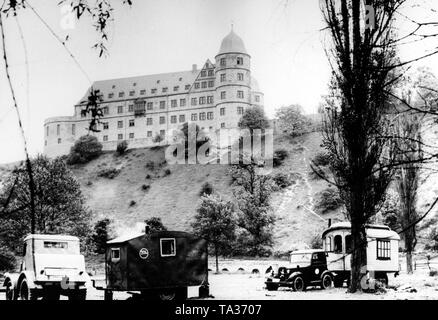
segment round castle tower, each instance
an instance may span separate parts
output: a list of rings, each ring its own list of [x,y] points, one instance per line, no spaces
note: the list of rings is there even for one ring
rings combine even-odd
[[[236,128],[244,109],[248,108],[251,104],[251,85],[250,56],[247,52],[242,39],[232,30],[223,40],[219,51],[215,58],[216,63],[215,72],[216,93],[215,95],[217,120],[218,122],[217,128]]]

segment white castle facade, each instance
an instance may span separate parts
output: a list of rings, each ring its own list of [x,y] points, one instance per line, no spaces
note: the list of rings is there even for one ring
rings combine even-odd
[[[159,134],[164,140],[160,144],[167,144],[174,130],[180,129],[184,123],[195,123],[207,134],[222,128],[236,129],[241,116],[246,108],[264,105],[264,97],[258,86],[257,82],[251,75],[251,57],[247,52],[241,38],[232,31],[223,39],[214,64],[208,59],[200,70],[196,65],[189,71],[159,74],[100,81],[93,82],[92,89],[100,91],[103,100],[100,105],[103,115],[97,128],[101,132],[91,132],[103,145],[104,150],[115,150],[119,141],[128,140],[130,148],[142,148],[157,145],[155,137]],[[90,91],[89,90],[74,108],[74,116],[49,118],[44,123],[45,146],[44,153],[50,157],[68,154],[72,145],[81,136],[89,133],[90,116],[82,114]]]

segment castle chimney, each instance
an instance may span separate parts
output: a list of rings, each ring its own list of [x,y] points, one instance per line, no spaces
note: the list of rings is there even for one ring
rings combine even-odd
[[[193,64],[192,67],[192,72],[196,72],[197,70],[197,64]]]

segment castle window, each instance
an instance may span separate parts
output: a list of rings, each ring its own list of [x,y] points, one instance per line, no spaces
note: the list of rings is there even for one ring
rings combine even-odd
[[[74,136],[76,133],[76,124],[72,124],[72,135]]]
[[[226,59],[225,58],[221,58],[220,61],[220,66],[225,67],[226,65]]]
[[[57,135],[60,135],[60,126],[58,123],[57,128]]]
[[[199,120],[202,120],[200,121],[205,120],[205,112],[201,112],[200,114],[199,112]]]
[[[237,57],[237,65],[243,65],[243,58],[241,57]]]
[[[207,83],[208,82],[204,81],[201,83],[201,87],[203,88],[207,88]]]
[[[221,123],[221,128],[225,128],[225,123]]]
[[[118,128],[123,128],[123,121],[118,121]]]
[[[49,134],[49,126],[47,126],[46,129],[46,135],[48,138]]]
[[[191,114],[191,121],[197,121],[197,115],[198,114],[195,113]]]
[[[185,115],[179,115],[179,120],[180,124],[181,122],[185,122]]]
[[[208,82],[208,87],[211,87],[209,88],[214,87],[214,82],[215,81],[211,80],[209,81]]]
[[[182,107],[186,105],[186,99],[180,99],[180,106]]]
[[[129,96],[134,96],[135,95],[135,91],[130,91],[129,94]]]
[[[119,114],[123,113],[123,106],[118,106],[118,114]]]
[[[122,97],[124,97],[124,92],[119,92],[118,96],[121,98]]]
[[[200,97],[199,100],[199,104],[201,105],[205,104],[205,99],[207,98],[203,97]]]
[[[171,107],[174,107],[172,108],[177,107],[177,100],[175,99],[173,100],[171,100]]]
[[[258,95],[255,96],[255,101],[258,102],[260,101],[260,96]]]
[[[135,125],[135,120],[131,119],[133,120],[129,120],[129,127],[134,127]]]
[[[238,75],[238,81],[243,81],[244,79],[244,75],[245,74],[241,73],[236,74]]]
[[[206,75],[206,70],[202,70],[201,73],[201,77],[205,77]]]
[[[207,112],[207,120],[213,120],[213,112]]]
[[[86,110],[84,109],[82,110],[81,111],[81,118],[85,118],[86,116]]]
[[[152,137],[152,131],[147,131],[147,137]]]
[[[220,116],[224,116],[225,114],[225,108],[220,108]]]
[[[159,124],[160,123],[161,124],[165,124],[165,117],[164,116],[160,116]]]
[[[237,113],[238,115],[242,115],[244,110],[243,107],[237,107]]]
[[[160,101],[160,109],[165,109],[166,103],[166,101]]]
[[[123,140],[123,134],[118,134],[118,140]]]
[[[61,140],[62,142],[61,138],[58,138],[58,144],[61,144]]]
[[[174,86],[173,91],[175,91],[175,92],[179,90],[179,86]]]
[[[213,76],[214,74],[214,70],[210,69],[212,70],[208,70],[208,76]]]
[[[238,92],[237,90],[237,98],[243,99],[244,97],[244,92],[239,90]]]
[[[114,93],[109,93],[108,96],[109,99],[112,99],[114,95]]]
[[[169,90],[168,89],[167,87],[163,87],[162,90],[163,93],[165,93]]]
[[[134,139],[134,133],[129,133],[129,139]]]
[[[208,104],[212,104],[213,102],[213,96],[207,96],[207,102]]]
[[[146,90],[144,89],[143,88],[140,92],[140,95],[145,95],[146,94]]]
[[[109,128],[109,123],[108,122],[104,122],[103,124],[103,128],[104,130],[108,130]]]
[[[171,123],[177,123],[177,116],[176,115],[172,115],[171,118]]]
[[[153,119],[151,118],[147,118],[147,123],[145,124],[150,125],[154,124],[153,123]]]
[[[185,90],[189,90],[190,89],[190,85],[185,85]]]
[[[227,92],[223,91],[221,93],[221,97],[222,101],[224,99],[226,99],[226,93]]]
[[[197,98],[192,98],[191,101],[191,105],[193,106],[197,105]]]
[[[153,102],[148,102],[147,105],[147,110],[153,110]]]
[[[220,80],[221,82],[225,82],[226,80],[226,74],[225,73],[220,75]]]
[[[160,130],[160,136],[163,137],[165,136],[165,130]]]
[[[109,107],[104,107],[103,109],[103,113],[104,115],[108,115],[109,113]]]
[[[156,94],[157,90],[156,88],[152,89],[151,90],[151,94]]]
[[[197,83],[196,81],[195,85],[195,89],[199,89],[200,86],[198,81]]]
[[[128,107],[128,112],[134,112],[134,105],[132,104],[131,103]]]

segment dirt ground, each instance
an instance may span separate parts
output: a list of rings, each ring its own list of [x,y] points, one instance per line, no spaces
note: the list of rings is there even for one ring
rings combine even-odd
[[[326,290],[322,290],[318,288],[310,288],[304,292],[294,292],[285,288],[275,292],[269,292],[263,288],[265,278],[263,274],[258,275],[231,273],[216,274],[210,273],[209,279],[210,283],[210,291],[214,298],[220,300],[235,300],[239,299],[246,300],[344,300],[364,299],[369,300],[395,300],[434,299],[438,299],[438,276],[430,277],[428,270],[418,270],[412,275],[408,275],[404,273],[395,278],[392,275],[389,279],[389,287],[385,293],[369,293],[349,294],[346,287],[342,288],[333,288]],[[90,287],[87,297],[88,300],[103,300],[103,292]],[[131,295],[124,293],[114,293],[114,300],[126,300]],[[189,299],[196,299],[198,292],[198,287],[193,287],[189,289]],[[0,301],[5,299],[4,293],[0,293]]]

